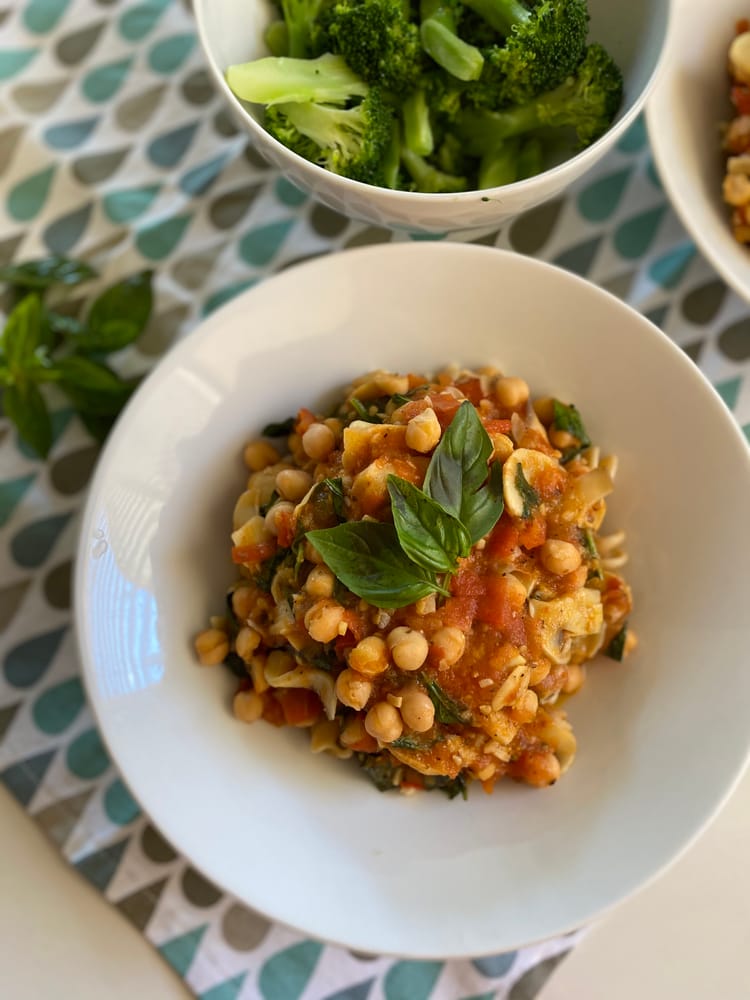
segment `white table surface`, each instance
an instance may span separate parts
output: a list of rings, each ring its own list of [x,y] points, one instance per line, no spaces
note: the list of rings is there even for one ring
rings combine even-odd
[[[603,919],[551,976],[538,1000],[750,1000],[750,772],[711,828],[664,876]],[[0,996],[5,1000],[181,1000],[190,995],[151,946],[65,862],[0,785],[0,984]]]

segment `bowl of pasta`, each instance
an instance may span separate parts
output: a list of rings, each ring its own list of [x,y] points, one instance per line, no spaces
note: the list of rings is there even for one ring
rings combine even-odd
[[[164,358],[131,401],[101,459],[82,524],[76,581],[77,624],[84,674],[102,732],[131,790],[162,831],[206,876],[270,918],[359,951],[440,958],[497,953],[579,927],[652,879],[700,833],[730,793],[747,759],[750,680],[743,664],[750,633],[743,607],[750,541],[744,503],[750,486],[748,447],[721,400],[692,363],[654,326],[612,296],[550,265],[476,245],[413,242],[344,252],[289,269],[222,307]]]

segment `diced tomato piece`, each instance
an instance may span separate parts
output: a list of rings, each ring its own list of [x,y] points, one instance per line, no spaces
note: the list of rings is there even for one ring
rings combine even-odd
[[[488,434],[510,434],[511,428],[511,420],[502,418],[504,419],[488,419],[484,421],[484,426]]]
[[[311,690],[299,688],[284,688],[276,692],[276,696],[281,706],[286,725],[300,727],[308,726],[315,722],[322,713],[322,705],[317,695]]]
[[[750,114],[750,89],[747,85],[737,84],[731,88],[731,99],[737,111],[741,115],[746,115]]]
[[[282,547],[286,548],[290,547],[294,539],[294,527],[292,515],[289,511],[283,511],[276,516],[277,538],[278,544]]]
[[[265,721],[277,727],[281,727],[286,724],[283,709],[276,696],[276,692],[272,691],[267,691],[262,695],[263,701],[263,711],[262,716]]]
[[[476,406],[484,397],[482,390],[481,382],[479,378],[475,378],[466,379],[456,382],[456,387]]]
[[[356,743],[349,744],[349,748],[355,752],[374,753],[378,751],[378,743],[369,733],[365,733]]]
[[[750,30],[750,20],[746,19],[741,19],[736,22],[736,34],[740,35]]]
[[[540,516],[528,520],[524,522],[519,532],[519,541],[520,545],[529,550],[537,548],[545,543],[546,539],[546,520]]]
[[[316,422],[316,417],[309,409],[301,408],[298,413],[295,429],[296,433],[301,435],[308,429],[311,424]]]
[[[444,429],[450,424],[462,401],[455,398],[452,394],[443,392],[430,394],[429,399],[436,414],[441,427]]]
[[[477,612],[478,620],[500,631],[510,641],[517,645],[526,644],[525,626],[521,609],[524,597],[519,597],[519,590],[509,582],[507,577],[491,575],[483,578],[484,589],[478,603]]]
[[[485,549],[485,553],[494,559],[506,559],[510,557],[516,547],[520,544],[519,537],[519,527],[507,512],[505,511],[489,536]]]
[[[231,551],[232,561],[237,564],[260,563],[274,555],[277,545],[275,541],[269,541],[255,544],[239,546],[234,546]]]

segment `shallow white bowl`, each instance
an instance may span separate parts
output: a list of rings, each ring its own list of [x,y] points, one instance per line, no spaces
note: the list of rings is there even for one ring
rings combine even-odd
[[[610,131],[591,146],[538,176],[505,187],[454,194],[421,194],[377,188],[337,176],[291,152],[262,128],[260,107],[236,99],[223,77],[228,66],[267,54],[261,35],[272,13],[267,0],[194,0],[193,5],[201,44],[219,91],[225,96],[237,122],[247,130],[253,142],[265,157],[301,188],[344,215],[379,225],[419,232],[455,232],[489,228],[560,193],[601,158],[638,115],[654,80],[668,29],[670,0],[631,0],[627,3],[613,3],[609,0],[588,0],[591,14],[590,39],[604,44],[622,69],[625,77],[625,101]]]
[[[730,226],[731,210],[722,201],[724,159],[721,150],[720,126],[734,114],[729,98],[729,81],[726,68],[728,48],[734,36],[734,24],[741,16],[750,16],[750,4],[741,0],[716,0],[709,4],[675,0],[674,24],[659,81],[647,106],[646,116],[651,145],[664,187],[685,226],[702,252],[725,280],[741,296],[750,300],[750,249],[739,245],[732,235]]]
[[[632,892],[674,859],[717,810],[739,776],[750,744],[750,673],[747,669],[750,461],[744,440],[720,399],[689,360],[661,332],[619,301],[569,274],[530,259],[470,244],[392,244],[332,255],[285,272],[232,301],[168,354],[130,403],[101,458],[83,521],[75,587],[78,632],[86,682],[103,734],[131,790],[170,840],[210,878],[271,918],[361,951],[442,957],[496,953],[579,926]],[[378,794],[355,765],[309,754],[307,735],[232,719],[228,671],[197,667],[190,641],[212,613],[222,613],[225,588],[235,576],[227,552],[233,500],[243,487],[242,445],[267,422],[316,404],[363,371],[379,366],[412,371],[434,369],[452,360],[475,365],[492,360],[529,380],[534,391],[577,402],[593,439],[621,459],[608,522],[628,531],[639,650],[625,665],[603,660],[570,706],[580,751],[572,770],[553,788],[541,791],[502,782],[492,797],[473,790],[467,803],[433,794],[410,797]]]

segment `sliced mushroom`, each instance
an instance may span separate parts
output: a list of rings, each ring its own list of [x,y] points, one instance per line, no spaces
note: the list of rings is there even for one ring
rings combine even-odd
[[[532,491],[536,492],[536,486],[544,475],[559,468],[557,461],[544,453],[532,449],[517,448],[506,461],[503,467],[503,491],[506,510],[514,516],[521,518],[530,516],[529,498],[524,496],[519,485],[519,468],[524,479]]]
[[[290,668],[288,658],[270,656],[265,668],[265,678],[270,687],[277,688],[302,688],[312,690],[320,697],[327,719],[332,720],[335,716],[337,703],[333,679],[330,674],[318,668],[296,664]]]
[[[530,616],[541,624],[541,645],[546,655],[555,663],[563,664],[568,662],[572,653],[571,636],[585,636],[599,634],[603,624],[603,611],[600,592],[591,588],[584,588],[573,593],[547,601],[533,599],[529,601]]]

